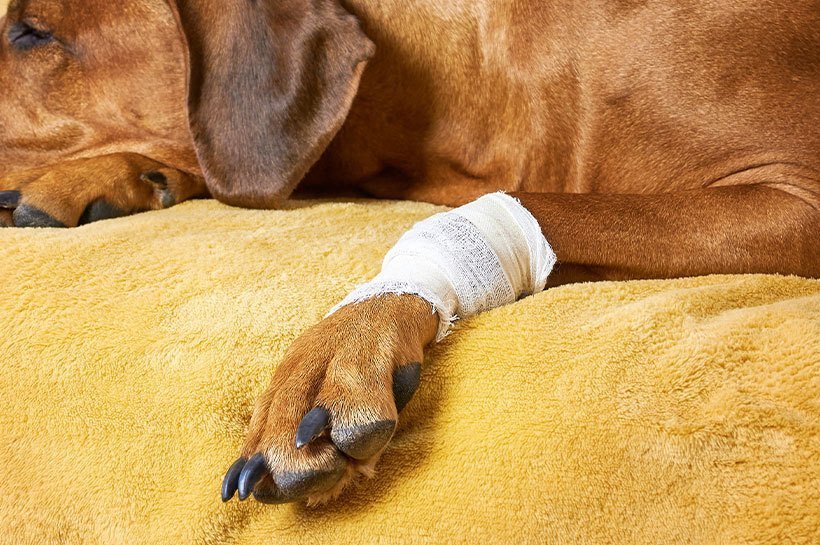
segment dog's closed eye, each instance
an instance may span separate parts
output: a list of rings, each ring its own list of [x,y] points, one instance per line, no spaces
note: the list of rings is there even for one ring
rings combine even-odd
[[[16,49],[23,51],[46,45],[54,41],[54,36],[50,31],[25,21],[21,21],[12,25],[8,32],[8,38],[11,45]]]

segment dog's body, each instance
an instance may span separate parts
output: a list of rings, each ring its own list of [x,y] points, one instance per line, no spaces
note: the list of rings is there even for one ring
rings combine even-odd
[[[66,0],[14,1],[3,31],[18,37],[0,46],[0,86],[31,76],[25,63],[40,63],[33,73],[61,79],[34,103],[23,91],[0,100],[0,204],[0,223],[23,225],[76,225],[83,218],[156,208],[204,193],[241,206],[271,207],[294,191],[412,199],[457,206],[496,189],[513,192],[536,218],[558,254],[560,267],[551,284],[587,279],[664,277],[721,272],[776,272],[820,276],[820,8],[815,0],[730,3],[695,1],[660,2],[621,0],[589,2],[378,0],[264,2],[192,0],[142,0],[129,16],[95,1],[82,14],[109,22],[90,28],[86,20],[65,18]],[[231,496],[243,477],[261,500],[280,501],[334,494],[355,471],[367,472],[379,456],[343,457],[326,436],[297,450],[292,440],[302,418],[316,404],[330,409],[334,429],[350,429],[349,438],[384,436],[372,423],[395,423],[397,411],[389,385],[392,371],[422,359],[423,347],[433,339],[438,321],[416,296],[394,296],[345,307],[297,340],[256,409],[241,459],[225,479]],[[83,29],[73,50],[69,37],[57,51],[49,31],[20,40],[37,6]],[[109,46],[100,63],[89,69],[90,34]],[[264,452],[264,464],[243,472],[248,456]],[[141,20],[143,43],[121,33]],[[120,64],[129,51],[138,59],[125,71]]]
[[[336,192],[342,184],[382,198],[409,198],[456,205],[493,190],[570,193],[655,193],[700,189],[753,167],[778,164],[818,169],[820,104],[817,100],[820,14],[816,2],[726,4],[707,2],[608,2],[454,1],[413,0],[412,9],[402,2],[358,1],[349,2],[378,51],[370,62],[344,126],[304,184]]]
[[[511,192],[632,194],[623,198],[581,199],[531,196],[527,202],[546,208],[538,218],[551,241],[563,251],[561,270],[550,283],[605,278],[665,277],[714,272],[788,272],[807,275],[807,257],[816,272],[819,246],[803,247],[792,238],[794,223],[782,234],[783,216],[766,225],[766,241],[749,239],[738,230],[735,215],[730,226],[721,223],[722,210],[746,190],[700,191],[708,187],[765,184],[799,196],[816,210],[820,205],[820,94],[820,12],[816,2],[727,4],[710,2],[555,2],[545,5],[529,1],[439,2],[420,0],[410,10],[404,3],[357,1],[350,4],[380,52],[370,62],[345,125],[303,183],[303,189],[334,194],[348,188],[362,195],[457,205],[499,188]],[[759,230],[770,211],[791,209],[774,193],[760,196],[748,219]],[[709,250],[691,252],[682,264],[676,246],[697,250],[698,242],[683,239],[691,233],[720,255],[708,258]],[[776,240],[763,255],[747,256],[750,246],[761,249]],[[681,192],[686,194],[641,198],[634,195]],[[638,208],[652,216],[644,222],[638,219]],[[579,245],[578,232],[589,237]]]

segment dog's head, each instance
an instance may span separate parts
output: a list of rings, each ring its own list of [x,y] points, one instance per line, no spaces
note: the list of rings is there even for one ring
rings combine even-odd
[[[126,2],[106,0],[11,0],[0,33],[0,174],[80,158],[122,151],[137,152],[183,170],[203,173],[212,195],[229,203],[252,207],[269,207],[288,194],[320,155],[346,118],[366,61],[372,56],[374,47],[361,30],[356,19],[342,8],[338,0],[137,0]]]

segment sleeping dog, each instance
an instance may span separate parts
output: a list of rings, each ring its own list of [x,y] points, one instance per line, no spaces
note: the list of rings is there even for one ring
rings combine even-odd
[[[335,496],[357,474],[369,474],[393,434],[400,411],[416,389],[425,347],[448,333],[453,321],[561,283],[603,279],[663,278],[714,273],[774,273],[820,276],[820,11],[815,0],[740,2],[625,0],[575,1],[481,0],[13,0],[1,25],[0,67],[0,224],[10,227],[65,227],[167,206],[206,195],[241,207],[274,208],[294,193],[418,200],[459,207],[415,225],[386,257],[382,274],[350,295],[323,320],[296,340],[256,405],[241,455],[224,476],[222,499],[255,497],[263,502],[316,501]]]

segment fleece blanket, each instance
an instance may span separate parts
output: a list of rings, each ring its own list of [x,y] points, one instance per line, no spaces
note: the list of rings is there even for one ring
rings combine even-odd
[[[574,285],[553,289],[458,324],[456,332],[428,353],[419,391],[406,410],[374,479],[361,481],[334,503],[314,508],[219,501],[220,480],[238,451],[254,403],[288,345],[353,287],[377,273],[383,254],[412,223],[440,210],[426,204],[385,202],[296,202],[278,211],[241,210],[199,200],[165,210],[64,230],[0,229],[0,544],[516,543],[778,543],[817,544],[820,540],[820,281],[792,277],[736,276]]]

